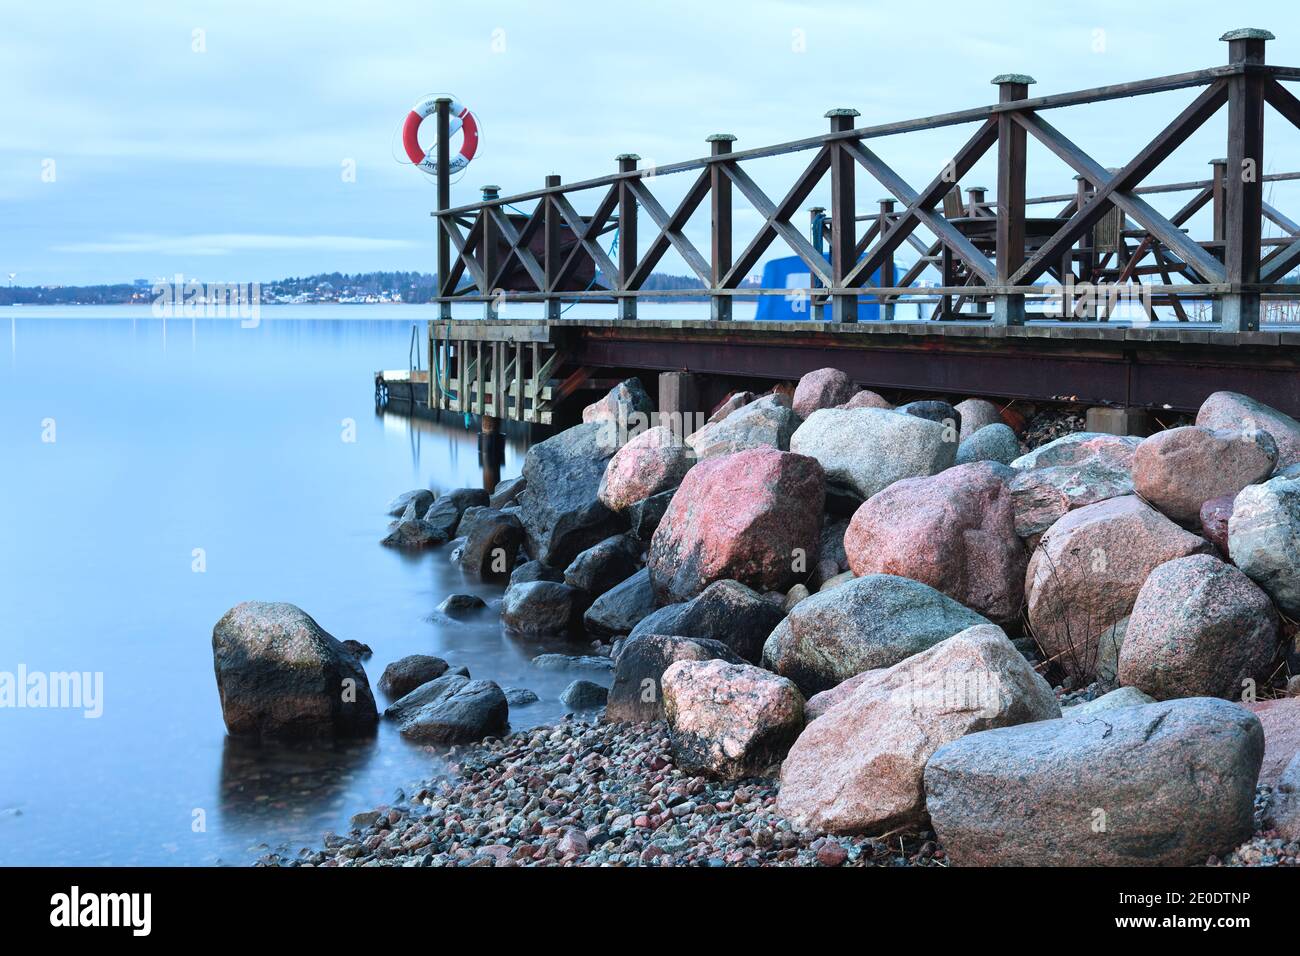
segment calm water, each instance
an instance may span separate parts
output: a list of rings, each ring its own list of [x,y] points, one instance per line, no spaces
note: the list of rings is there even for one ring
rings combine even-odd
[[[475,433],[375,412],[372,370],[406,366],[411,325],[428,313],[416,307],[264,307],[260,327],[248,329],[233,321],[152,318],[147,308],[4,309],[0,326],[0,673],[102,672],[102,716],[88,719],[81,709],[0,709],[0,864],[242,864],[273,848],[294,850],[433,771],[436,755],[406,743],[385,723],[375,740],[349,747],[253,747],[227,740],[221,718],[211,660],[211,627],[230,606],[248,599],[295,602],[339,639],[361,639],[376,652],[365,665],[373,686],[386,663],[413,652],[433,653],[505,686],[528,686],[542,701],[511,712],[515,728],[553,720],[564,712],[557,699],[567,676],[532,670],[529,659],[544,650],[582,651],[580,647],[526,645],[501,633],[494,616],[476,626],[432,618],[437,603],[456,590],[499,599],[499,589],[463,578],[443,549],[408,557],[380,546],[388,499],[409,488],[480,485]],[[508,445],[502,477],[518,474],[525,448]],[[195,549],[201,549],[207,569],[195,571]]]

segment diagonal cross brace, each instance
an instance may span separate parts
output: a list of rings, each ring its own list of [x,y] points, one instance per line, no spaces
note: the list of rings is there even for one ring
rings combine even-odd
[[[919,212],[931,210],[952,187],[953,182],[963,177],[997,140],[997,119],[990,119],[985,121],[950,161],[950,169],[939,175],[919,194],[910,202],[899,218],[870,253],[845,277],[844,284],[851,287],[863,284],[880,268],[884,261],[922,222]]]
[[[839,147],[845,150],[899,200],[908,206],[907,215],[913,215],[961,259],[987,284],[996,284],[996,270],[993,262],[985,256],[949,221],[929,208],[916,204],[919,197],[915,190],[873,152],[858,141],[846,141]]]
[[[721,288],[736,288],[743,277],[751,270],[774,239],[781,237],[827,285],[831,285],[825,261],[803,236],[801,231],[790,224],[788,220],[821,180],[830,165],[831,150],[829,146],[823,146],[780,203],[775,205],[736,163],[727,162],[722,170],[765,220],[759,232],[733,264],[721,283]]]
[[[682,233],[682,228],[709,192],[710,174],[706,168],[697,179],[671,217],[640,179],[632,179],[627,184],[636,199],[660,228],[660,232],[626,283],[627,289],[638,289],[671,245],[686,262],[707,287],[712,285],[711,265]]]
[[[1062,134],[1034,112],[1014,112],[1014,120],[1096,187],[1084,206],[1067,221],[1010,280],[1011,285],[1030,284],[1057,261],[1103,216],[1112,204],[1119,207],[1210,282],[1224,282],[1226,275],[1224,266],[1149,204],[1128,191],[1139,183],[1221,107],[1227,100],[1227,84],[1222,79],[1209,87],[1119,172],[1113,175]]]

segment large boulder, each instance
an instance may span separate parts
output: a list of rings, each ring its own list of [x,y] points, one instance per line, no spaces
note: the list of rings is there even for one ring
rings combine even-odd
[[[1134,488],[1130,468],[1102,458],[1096,458],[1077,463],[1018,470],[1009,483],[1018,535],[1032,541],[1066,514],[1076,509],[1109,499],[1133,494]]]
[[[579,554],[564,572],[564,582],[570,586],[585,592],[591,599],[599,596],[630,577],[641,567],[641,543],[628,534],[619,534],[606,539]]]
[[[858,391],[846,402],[834,407],[845,409],[868,408],[878,408],[889,410],[894,408],[893,404],[877,393],[871,390],[864,389]]]
[[[1278,617],[1268,597],[1239,570],[1210,555],[1195,555],[1163,563],[1152,571],[1141,588],[1131,614],[1119,658],[1119,679],[1123,685],[1134,686],[1158,700],[1199,696],[1240,699],[1246,691],[1266,681],[1278,652]]]
[[[419,517],[415,501],[410,501],[402,515],[389,525],[388,532],[381,542],[385,546],[408,550],[416,550],[442,544],[449,540],[450,535],[442,526]]]
[[[816,410],[833,407],[849,402],[855,394],[856,388],[847,374],[835,368],[823,368],[805,374],[799,381],[793,397],[793,411],[802,419],[806,419]]]
[[[1184,530],[1136,496],[1122,496],[1079,508],[1064,516],[1045,533],[1029,562],[1025,587],[1030,628],[1041,649],[1072,677],[1091,679],[1096,673],[1102,636],[1128,615],[1148,574],[1159,565],[1177,558],[1210,552],[1211,546],[1207,541]]]
[[[1089,461],[1101,463],[1113,469],[1131,471],[1135,452],[1142,439],[1135,436],[1118,436],[1106,433],[1086,432],[1074,432],[1066,435],[1038,447],[1012,462],[1012,467],[1019,469],[1032,469],[1081,464]]]
[[[1250,837],[1256,781],[1263,752],[1263,733],[1258,720],[1242,706],[1217,699],[1189,698],[986,731],[957,739],[934,752],[925,770],[926,801],[937,838],[957,865],[1106,866],[1193,865],[1233,848]]]
[[[425,522],[441,531],[448,539],[457,534],[462,519],[466,511],[475,507],[487,507],[490,503],[490,494],[482,488],[462,488],[451,490],[442,494],[429,507],[423,516]]]
[[[732,392],[720,403],[714,409],[707,419],[705,424],[710,424],[722,420],[738,409],[747,405],[758,397],[755,393],[748,391]]]
[[[1000,422],[986,425],[960,442],[954,462],[959,465],[976,462],[990,461],[1008,465],[1021,455],[1021,445],[1012,428]]]
[[[527,486],[519,498],[530,556],[553,567],[565,567],[582,551],[625,527],[623,520],[596,498],[609,459],[616,449],[604,424],[598,421],[576,426],[559,433],[528,449],[523,470]]]
[[[1284,769],[1273,792],[1266,816],[1266,825],[1278,831],[1279,837],[1292,842],[1300,842],[1300,756],[1295,756]]]
[[[442,676],[448,669],[446,660],[430,655],[416,654],[404,657],[387,665],[378,682],[379,690],[392,700],[399,699],[422,685]]]
[[[629,527],[629,532],[639,540],[648,544],[673,498],[677,489],[673,488],[633,503],[625,512]]]
[[[763,648],[762,665],[793,680],[807,696],[825,690],[863,671],[889,667],[973,626],[991,623],[985,618],[925,584],[893,575],[873,574],[855,579],[802,600],[770,634]]]
[[[300,737],[358,736],[372,732],[379,718],[365,672],[355,656],[300,608],[288,603],[244,602],[227,611],[213,628],[212,643],[215,675],[226,727],[231,736]]]
[[[1288,415],[1242,394],[1228,391],[1220,391],[1212,394],[1204,401],[1197,414],[1196,424],[1207,428],[1252,431],[1266,431],[1273,437],[1279,450],[1277,467],[1281,469],[1300,462],[1300,422]]]
[[[525,536],[524,528],[519,518],[512,514],[488,509],[476,517],[473,526],[460,551],[458,562],[463,571],[488,579],[509,577],[514,569],[516,559]]]
[[[519,564],[510,575],[508,586],[538,581],[564,582],[564,571],[549,567],[541,562],[533,560]]]
[[[994,469],[983,463],[955,466],[935,476],[900,480],[872,497],[856,512],[843,539],[849,564],[855,575],[893,574],[925,583],[994,621],[1003,623],[1018,616],[1022,606],[1027,554],[1016,532],[1011,496],[1006,484]]]
[[[1228,527],[1229,548],[1233,561],[1273,599],[1284,613],[1293,618],[1300,618],[1300,476],[1280,475],[1262,484],[1249,486],[1240,492],[1235,499]]]
[[[423,514],[434,501],[435,497],[431,490],[420,488],[403,493],[399,495],[389,503],[386,513],[390,516],[399,517],[405,513],[408,507],[414,505],[417,514]]]
[[[614,658],[614,676],[606,707],[606,718],[612,721],[631,721],[640,722],[661,719],[664,713],[661,679],[668,667],[677,661],[721,660],[733,664],[744,662],[721,642],[707,639],[651,634],[630,637],[618,645]]]
[[[1246,705],[1258,718],[1262,724],[1265,740],[1265,752],[1259,780],[1261,785],[1276,786],[1285,768],[1300,752],[1300,697],[1289,697],[1251,703]]]
[[[1143,705],[1156,702],[1153,698],[1135,687],[1126,686],[1117,688],[1093,699],[1063,708],[1063,715],[1074,718],[1095,714],[1113,709]]]
[[[637,502],[676,487],[694,463],[694,455],[674,429],[663,425],[650,428],[634,437],[615,452],[606,469],[598,489],[598,499],[613,511],[624,512]]]
[[[824,409],[815,412],[800,426],[791,439],[791,451],[818,459],[830,481],[844,484],[864,498],[869,498],[898,480],[935,474],[951,466],[957,452],[956,429],[918,417],[876,408]]]
[[[773,604],[751,588],[735,580],[720,580],[712,583],[690,601],[667,605],[644,617],[629,634],[633,637],[648,634],[672,635],[715,640],[728,647],[743,659],[752,663],[758,663],[767,637],[784,617],[782,608]]]
[[[630,634],[640,621],[653,612],[656,606],[648,568],[643,568],[598,597],[584,613],[583,622],[587,634],[593,637],[605,639]]]
[[[789,450],[791,436],[799,425],[799,418],[780,396],[770,395],[756,400],[729,414],[726,418],[700,428],[686,439],[686,443],[697,457],[701,460],[732,454],[746,449],[765,448]]]
[[[761,591],[787,589],[807,572],[806,562],[816,553],[823,516],[825,478],[821,466],[812,458],[763,447],[705,461],[688,472],[651,540],[648,562],[657,599],[662,603],[690,600],[715,580],[733,579]]]
[[[500,481],[490,495],[488,506],[495,510],[500,510],[514,504],[526,487],[526,480],[521,476]]]
[[[959,442],[964,443],[979,431],[990,425],[1005,424],[999,406],[984,399],[972,398],[958,403],[954,407],[960,417],[960,425]]]
[[[1033,670],[999,627],[985,625],[969,628],[892,667],[865,675],[852,692],[812,721],[792,747],[781,769],[777,809],[800,831],[879,834],[925,821],[923,775],[928,758],[942,745],[972,732],[1059,717],[1060,709],[1049,685]]]
[[[599,400],[585,407],[582,414],[583,423],[611,423],[621,428],[625,428],[635,423],[634,416],[648,418],[653,411],[653,403],[639,379],[631,378],[618,384]]]
[[[762,774],[771,764],[780,760],[803,728],[803,697],[791,681],[748,664],[731,664],[720,660],[700,661],[679,660],[670,665],[662,676],[664,708],[676,765],[680,770],[725,779],[738,779]]]
[[[1165,514],[1179,522],[1195,522],[1204,503],[1219,496],[1236,493],[1247,486],[1269,478],[1279,454],[1275,441],[1267,432],[1215,430],[1198,426],[1186,426],[1163,431],[1144,439],[1135,450],[1132,473],[1135,490],[1138,494]]]
[[[519,634],[533,636],[558,636],[575,632],[588,605],[583,593],[566,584],[547,581],[533,581],[510,586],[504,594],[501,609],[502,622],[509,630]]]
[[[417,688],[394,703],[385,713],[385,717],[396,720],[402,737],[425,744],[448,745],[478,741],[487,736],[500,736],[508,730],[508,703],[504,693],[494,681],[472,680],[456,674],[440,677]]]

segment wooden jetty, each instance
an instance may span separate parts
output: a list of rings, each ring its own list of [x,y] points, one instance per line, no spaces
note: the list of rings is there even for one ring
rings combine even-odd
[[[996,103],[935,116],[857,127],[855,110],[831,109],[826,133],[773,146],[736,151],[731,134],[710,135],[708,156],[646,168],[633,153],[620,155],[608,176],[570,183],[550,174],[539,189],[506,196],[487,186],[479,203],[451,207],[447,175],[437,179],[437,316],[428,322],[428,368],[376,373],[376,389],[399,386],[428,409],[548,425],[566,397],[632,372],[659,373],[660,410],[689,412],[746,382],[790,380],[821,366],[841,367],[863,386],[1142,408],[1192,410],[1215,389],[1238,390],[1300,416],[1300,326],[1265,322],[1270,303],[1300,298],[1300,285],[1286,280],[1300,265],[1300,225],[1264,200],[1266,182],[1300,179],[1300,173],[1264,174],[1266,104],[1285,122],[1300,127],[1300,101],[1285,85],[1300,80],[1300,69],[1266,63],[1267,30],[1227,32],[1228,63],[1190,72],[1047,96],[1030,96],[1031,76],[1000,74]],[[1053,111],[1186,88],[1197,95],[1121,167],[1105,167],[1047,120]],[[871,140],[946,127],[969,127],[970,136],[928,183],[915,188],[871,150]],[[1153,185],[1146,180],[1187,138],[1222,110],[1227,114],[1227,141],[1205,180]],[[1031,137],[1076,172],[1073,188],[1054,196],[1026,196],[1027,144]],[[742,287],[742,282],[778,242],[807,265],[807,289]],[[751,322],[732,319],[737,296],[803,296],[809,322]],[[770,198],[745,171],[751,161],[796,153],[809,161],[782,196]],[[644,286],[670,248],[687,264],[703,288],[667,291]],[[699,298],[699,321],[657,321],[638,318],[638,304],[651,298]],[[733,245],[733,198],[738,193],[764,221],[744,246]],[[997,155],[996,189],[962,188],[961,182],[990,151]],[[673,209],[661,204],[649,187],[668,176],[684,176],[689,187]],[[707,199],[711,228],[707,252],[693,245],[684,226]],[[564,319],[563,308],[574,301],[610,303],[609,319]],[[830,177],[830,208],[811,208],[808,231],[793,222],[824,178]],[[539,302],[543,319],[496,319],[503,302]],[[447,102],[437,110],[439,168],[448,163]],[[1117,300],[1139,302],[1146,318],[1123,322],[1111,313]],[[1177,213],[1161,214],[1147,196],[1187,193]],[[929,306],[926,321],[896,320],[899,304]],[[878,184],[885,199],[860,203],[862,173]],[[1211,212],[1208,232],[1193,237],[1186,224],[1205,207]],[[452,306],[481,302],[483,319],[452,318]],[[858,321],[862,297],[880,306],[880,321]],[[931,288],[914,285],[927,269],[940,277]],[[904,248],[916,261],[904,271],[895,261]],[[1263,222],[1274,223],[1284,235],[1265,240]],[[591,213],[579,214],[573,198],[580,193]],[[610,233],[617,234],[617,253],[605,249]]]

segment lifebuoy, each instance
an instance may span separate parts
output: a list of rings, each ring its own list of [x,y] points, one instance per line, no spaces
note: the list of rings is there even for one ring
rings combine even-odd
[[[441,97],[435,95],[426,98],[415,105],[406,119],[403,130],[403,144],[408,157],[416,166],[429,173],[437,174],[436,155],[436,144],[427,153],[421,149],[418,138],[418,131],[423,120],[436,111],[437,100]],[[463,138],[460,151],[450,159],[449,172],[457,172],[465,168],[474,157],[478,144],[479,137],[476,119],[468,109],[453,99],[449,106],[449,136],[463,128]]]

